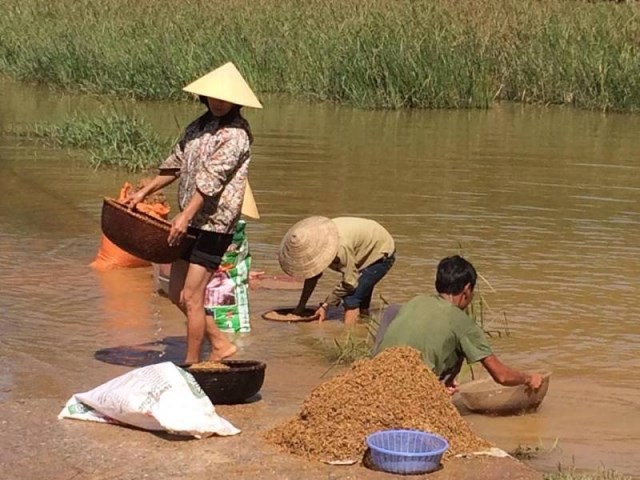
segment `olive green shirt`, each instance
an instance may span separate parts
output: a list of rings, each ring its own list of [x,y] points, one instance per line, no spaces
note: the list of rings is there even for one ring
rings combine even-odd
[[[394,239],[385,228],[373,220],[354,217],[339,217],[332,219],[338,230],[339,245],[336,257],[329,267],[330,269],[342,273],[342,279],[325,301],[328,305],[338,305],[343,297],[354,291],[357,286],[360,272],[364,269],[382,258],[385,254],[390,255],[394,253],[395,249]]]
[[[422,294],[415,297],[401,308],[384,333],[377,353],[388,347],[405,345],[413,347],[421,352],[425,363],[442,379],[454,378],[460,370],[464,357],[470,363],[478,362],[493,353],[481,327],[462,310],[439,296]]]

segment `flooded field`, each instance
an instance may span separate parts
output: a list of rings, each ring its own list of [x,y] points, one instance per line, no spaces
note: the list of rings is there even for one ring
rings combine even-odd
[[[634,475],[640,472],[640,403],[636,378],[639,367],[640,317],[640,117],[505,105],[488,111],[362,111],[270,98],[261,112],[247,112],[256,138],[250,177],[262,218],[247,225],[255,270],[281,275],[276,256],[281,237],[293,222],[310,214],[365,216],[381,222],[397,239],[397,263],[377,290],[391,303],[402,303],[420,291],[432,291],[435,266],[441,257],[462,251],[494,288],[480,286],[491,307],[492,327],[512,334],[491,340],[499,356],[513,367],[554,371],[549,393],[538,413],[519,417],[494,418],[466,415],[476,432],[507,451],[526,444],[558,448],[532,461],[536,468],[550,470],[560,463],[595,469],[603,466]],[[49,422],[48,432],[59,428],[82,432],[86,424],[56,423],[55,416],[72,393],[87,390],[129,369],[107,355],[130,355],[132,366],[154,356],[133,346],[156,341],[158,354],[169,360],[181,360],[185,331],[183,316],[165,299],[153,292],[151,268],[97,272],[88,267],[99,245],[101,197],[115,195],[124,181],[140,178],[122,172],[87,169],[80,154],[51,149],[23,137],[0,135],[0,403],[0,419],[5,425],[25,403],[32,409],[47,398],[54,409],[37,413]],[[241,357],[265,360],[269,366],[263,394],[265,406],[298,405],[329,367],[324,347],[343,332],[339,323],[288,325],[261,320],[261,312],[295,303],[298,291],[287,289],[253,291],[251,301],[253,332],[237,338]],[[2,81],[0,91],[0,129],[4,131],[42,121],[55,122],[76,111],[87,113],[115,106],[112,100],[74,96]],[[182,103],[116,104],[145,116],[161,134],[174,138],[186,122],[198,114],[198,107]],[[325,275],[312,301],[320,300],[338,276]],[[167,194],[175,206],[174,189]]]

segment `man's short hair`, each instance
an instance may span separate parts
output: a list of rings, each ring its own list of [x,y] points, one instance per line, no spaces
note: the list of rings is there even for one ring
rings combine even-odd
[[[435,286],[438,293],[454,294],[458,294],[462,292],[466,284],[470,284],[474,289],[477,279],[477,272],[471,263],[458,255],[454,255],[443,259],[438,263]]]

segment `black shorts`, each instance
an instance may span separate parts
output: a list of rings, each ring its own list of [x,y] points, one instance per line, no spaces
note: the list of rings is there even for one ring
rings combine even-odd
[[[222,257],[227,250],[231,243],[233,238],[233,234],[224,234],[202,230],[198,230],[196,238],[192,247],[183,254],[182,258],[190,263],[201,265],[210,270],[216,270],[222,261]]]

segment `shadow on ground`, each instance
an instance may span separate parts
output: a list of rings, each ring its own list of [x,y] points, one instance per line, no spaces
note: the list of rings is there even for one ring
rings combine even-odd
[[[186,337],[182,336],[170,336],[161,340],[134,345],[127,345],[105,348],[96,351],[94,355],[95,359],[105,363],[116,365],[135,367],[142,367],[169,361],[179,364],[183,360],[186,348]]]

